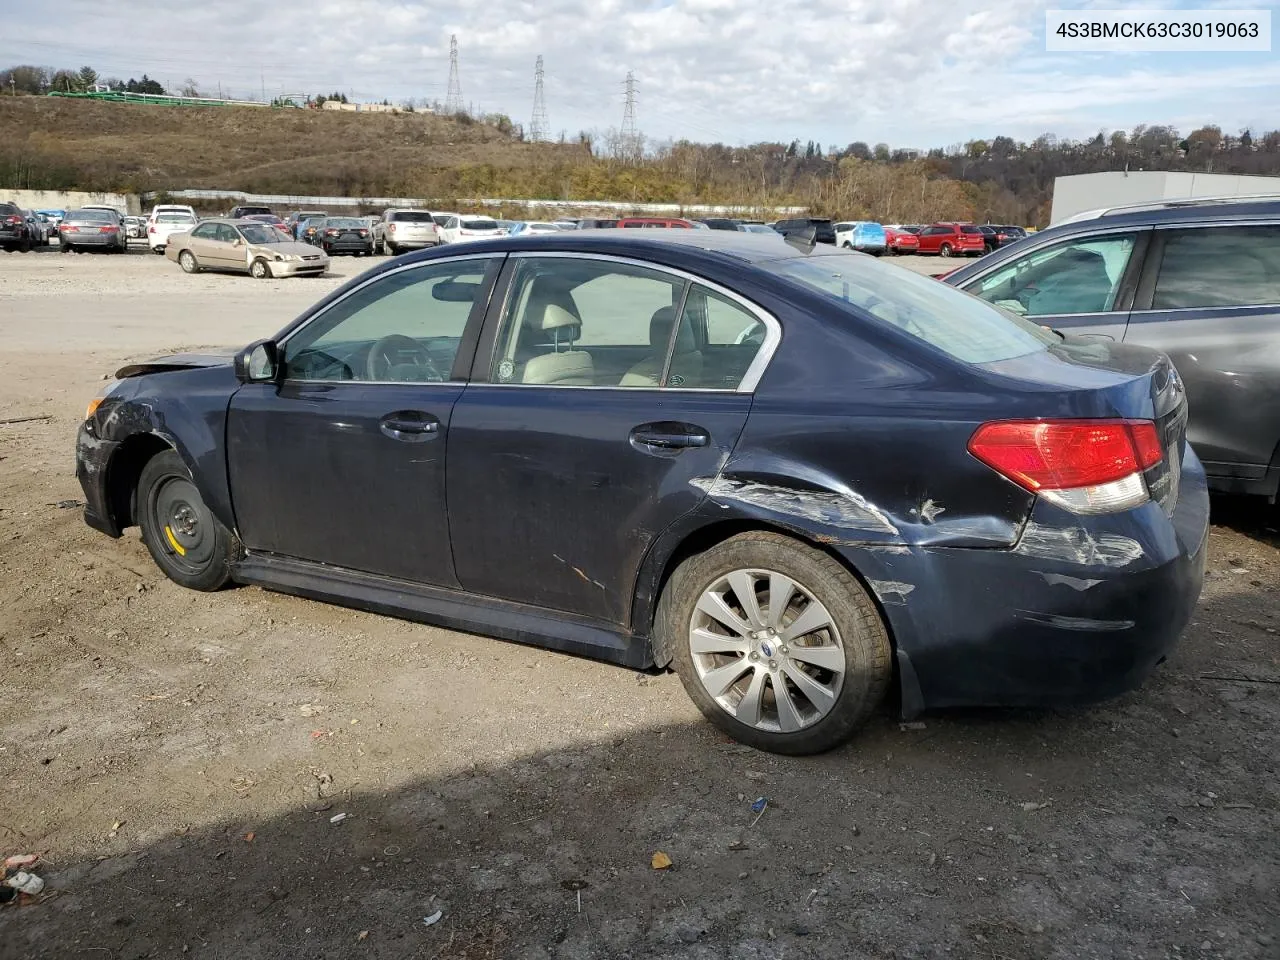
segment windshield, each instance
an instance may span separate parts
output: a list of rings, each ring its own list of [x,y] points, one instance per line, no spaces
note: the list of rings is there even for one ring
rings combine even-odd
[[[760,267],[774,274],[798,282],[843,303],[851,304],[966,363],[987,363],[1033,353],[1057,341],[1051,331],[1003,311],[936,280],[882,264],[871,258],[837,252],[831,254],[792,258],[762,263]]]
[[[436,222],[430,213],[424,212],[396,212],[389,215],[387,219],[397,222],[430,223]]]
[[[249,243],[256,244],[265,244],[286,242],[290,239],[277,228],[265,225],[244,225],[239,228],[240,232]]]

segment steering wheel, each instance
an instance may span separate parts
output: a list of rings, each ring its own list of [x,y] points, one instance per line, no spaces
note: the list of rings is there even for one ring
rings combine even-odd
[[[426,347],[418,341],[405,335],[393,334],[381,338],[372,344],[367,355],[366,372],[369,379],[375,381],[389,380],[392,367],[411,362],[422,369],[427,379],[436,382],[443,382],[444,378],[437,370]]]

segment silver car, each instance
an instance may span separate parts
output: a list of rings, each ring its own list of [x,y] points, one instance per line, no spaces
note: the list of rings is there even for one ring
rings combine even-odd
[[[375,252],[395,255],[404,250],[436,246],[442,242],[437,222],[429,211],[392,208],[384,211],[380,222],[374,226]]]
[[[59,228],[61,252],[83,251],[87,249],[98,249],[113,253],[125,253],[127,249],[127,238],[121,216],[115,210],[99,208],[83,208],[67,212]]]

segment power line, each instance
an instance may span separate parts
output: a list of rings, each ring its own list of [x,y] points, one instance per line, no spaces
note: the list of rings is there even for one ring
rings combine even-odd
[[[464,108],[459,71],[458,43],[456,35],[451,35],[450,44],[450,65],[445,107],[446,113],[452,114],[461,113]]]
[[[530,127],[530,136],[533,141],[538,142],[550,139],[549,124],[545,102],[544,89],[544,68],[542,55],[537,56],[535,68],[535,87],[533,111]]]

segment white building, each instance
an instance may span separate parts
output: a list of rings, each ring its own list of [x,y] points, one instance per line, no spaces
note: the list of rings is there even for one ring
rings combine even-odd
[[[1051,215],[1051,225],[1078,213],[1113,206],[1159,200],[1266,194],[1280,196],[1280,178],[1255,176],[1154,171],[1108,172],[1055,178]]]

